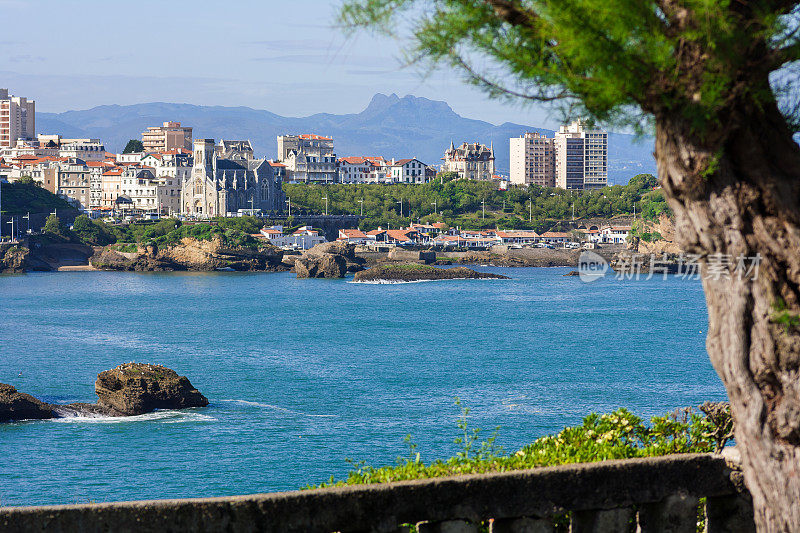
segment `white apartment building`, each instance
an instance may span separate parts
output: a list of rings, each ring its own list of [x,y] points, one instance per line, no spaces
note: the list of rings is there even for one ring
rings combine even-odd
[[[370,183],[380,183],[386,181],[387,169],[386,171],[387,163],[383,157],[346,157],[338,159],[338,173],[340,182],[349,184]]]
[[[556,186],[565,189],[595,189],[607,186],[607,132],[600,130],[590,130],[585,128],[583,123],[578,120],[569,125],[563,125],[555,135],[554,141],[556,158],[555,172],[556,178]]]
[[[191,152],[187,152],[180,149],[163,152],[158,152],[145,155],[140,161],[142,165],[152,168],[155,176],[160,178],[165,177],[176,178],[181,182],[186,179],[191,175],[193,164]]]
[[[89,170],[90,180],[90,196],[89,207],[92,209],[96,209],[103,206],[102,198],[103,196],[103,174],[108,170],[115,167],[113,163],[104,161],[87,161],[86,164]]]
[[[286,166],[286,173],[288,181],[312,183],[333,183],[338,181],[337,160],[334,150],[334,142],[332,138],[311,134],[304,134],[300,135],[283,135],[277,137],[278,145],[278,157]]]
[[[180,122],[164,122],[162,126],[148,127],[146,131],[142,133],[142,141],[145,152],[160,152],[178,149],[192,151],[192,127],[183,127]]]
[[[455,147],[451,140],[451,145],[443,157],[444,163],[442,166],[442,172],[454,172],[458,174],[460,178],[488,181],[494,176],[495,168],[495,160],[492,143],[489,148],[479,143],[462,143],[459,147]]]
[[[396,161],[393,159],[387,166],[388,171],[387,176],[393,183],[410,183],[417,184],[426,183],[431,180],[426,171],[427,166],[416,158],[411,159],[403,159]]]
[[[0,89],[0,148],[9,148],[15,145],[18,139],[33,139],[35,136],[35,101],[22,97],[17,97],[9,94],[8,89]]]
[[[525,133],[521,137],[510,139],[510,180],[512,184],[538,185],[575,190],[603,188],[607,185],[608,134],[604,131],[587,129],[582,121],[576,121],[569,125],[562,125],[554,138],[549,138],[539,133]]]
[[[512,184],[525,185],[534,185],[550,187],[555,187],[555,158],[554,139],[545,136],[537,132],[526,132],[520,137],[510,139],[510,180]]]
[[[156,177],[151,170],[132,167],[128,167],[122,172],[121,181],[121,193],[131,199],[132,203],[131,208],[146,212],[153,212],[165,215],[180,212],[181,185],[177,178],[167,177]]]
[[[59,156],[69,158],[78,158],[87,161],[101,161],[105,159],[106,153],[104,145],[97,139],[70,139],[66,140],[62,140],[59,149]]]

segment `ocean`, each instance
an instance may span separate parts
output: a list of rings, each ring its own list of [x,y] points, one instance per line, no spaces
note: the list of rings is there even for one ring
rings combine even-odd
[[[701,282],[679,279],[580,281],[579,277],[564,277],[567,268],[479,268],[509,276],[512,280],[463,280],[384,285],[352,283],[348,280],[298,280],[290,273],[153,273],[69,272],[0,276],[0,380],[50,403],[93,402],[96,374],[128,361],[161,363],[186,376],[212,402],[208,408],[158,412],[131,418],[80,418],[0,424],[0,505],[29,505],[228,495],[289,490],[347,475],[352,460],[385,466],[409,451],[403,437],[410,434],[425,462],[457,453],[456,397],[470,410],[469,426],[481,428],[485,437],[499,426],[497,443],[510,453],[543,435],[580,422],[586,414],[625,407],[644,418],[727,396],[704,351],[707,317]]]

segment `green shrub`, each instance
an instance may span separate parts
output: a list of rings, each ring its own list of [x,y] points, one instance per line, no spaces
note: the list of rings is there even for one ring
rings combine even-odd
[[[457,422],[459,433],[454,441],[460,448],[452,458],[424,463],[410,436],[405,437],[409,447],[409,456],[398,459],[394,466],[374,467],[362,462],[347,461],[354,467],[343,480],[331,479],[315,487],[377,483],[465,474],[499,472],[573,463],[654,456],[678,453],[705,453],[721,449],[732,436],[732,425],[729,408],[724,403],[704,404],[700,413],[690,408],[678,410],[668,415],[653,417],[648,427],[640,418],[623,408],[608,414],[599,415],[593,413],[585,417],[581,425],[565,428],[556,435],[545,436],[509,455],[495,445],[498,428],[486,440],[480,441],[481,430],[469,428],[467,422],[469,411],[457,403],[462,410]]]

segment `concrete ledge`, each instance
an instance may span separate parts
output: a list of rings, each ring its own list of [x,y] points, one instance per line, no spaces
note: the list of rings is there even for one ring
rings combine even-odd
[[[315,490],[230,497],[58,506],[0,508],[0,531],[46,531],[51,533],[208,531],[255,532],[396,531],[397,524],[423,521],[502,519],[535,516],[544,517],[563,510],[580,511],[611,509],[659,502],[676,493],[694,497],[718,497],[737,494],[732,478],[737,468],[722,457],[708,454],[670,456],[561,466],[483,475],[473,475]]]

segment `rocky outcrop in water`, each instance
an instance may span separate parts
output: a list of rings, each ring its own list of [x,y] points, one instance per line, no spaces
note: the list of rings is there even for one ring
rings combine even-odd
[[[128,363],[100,373],[95,384],[95,391],[98,396],[100,406],[111,409],[125,415],[139,415],[159,409],[178,409],[207,406],[209,402],[190,382],[185,376],[180,376],[174,371],[164,366],[138,363]]]
[[[187,378],[164,366],[138,363],[127,363],[100,373],[95,384],[95,390],[99,399],[98,403],[47,404],[27,394],[20,393],[12,386],[0,383],[0,422],[20,420],[43,419],[77,416],[129,416],[147,413],[159,409],[178,409],[207,406],[209,402],[190,382]]]
[[[258,248],[225,246],[219,238],[208,240],[199,240],[186,237],[180,244],[159,247],[153,244],[139,247],[136,252],[125,253],[115,250],[115,245],[104,247],[90,259],[90,264],[95,268],[103,270],[134,271],[208,271],[223,270],[246,271],[284,271],[288,269],[282,262],[283,251],[271,245],[262,245]]]
[[[495,274],[478,272],[465,267],[458,267],[447,269],[442,269],[431,266],[412,263],[402,264],[384,264],[375,266],[367,270],[355,274],[354,281],[367,282],[378,282],[382,281],[391,282],[425,281],[432,280],[457,279],[510,279],[506,276]]]
[[[29,256],[29,249],[25,247],[17,245],[0,245],[0,273],[22,273],[26,268],[27,259]]]
[[[363,270],[365,261],[355,255],[355,245],[341,242],[331,242],[317,245],[295,259],[293,269],[298,278],[343,278],[347,272],[357,272]]]
[[[55,415],[51,406],[37,399],[30,395],[18,392],[13,386],[0,383],[0,422],[6,422],[20,420],[45,419],[55,418]]]

